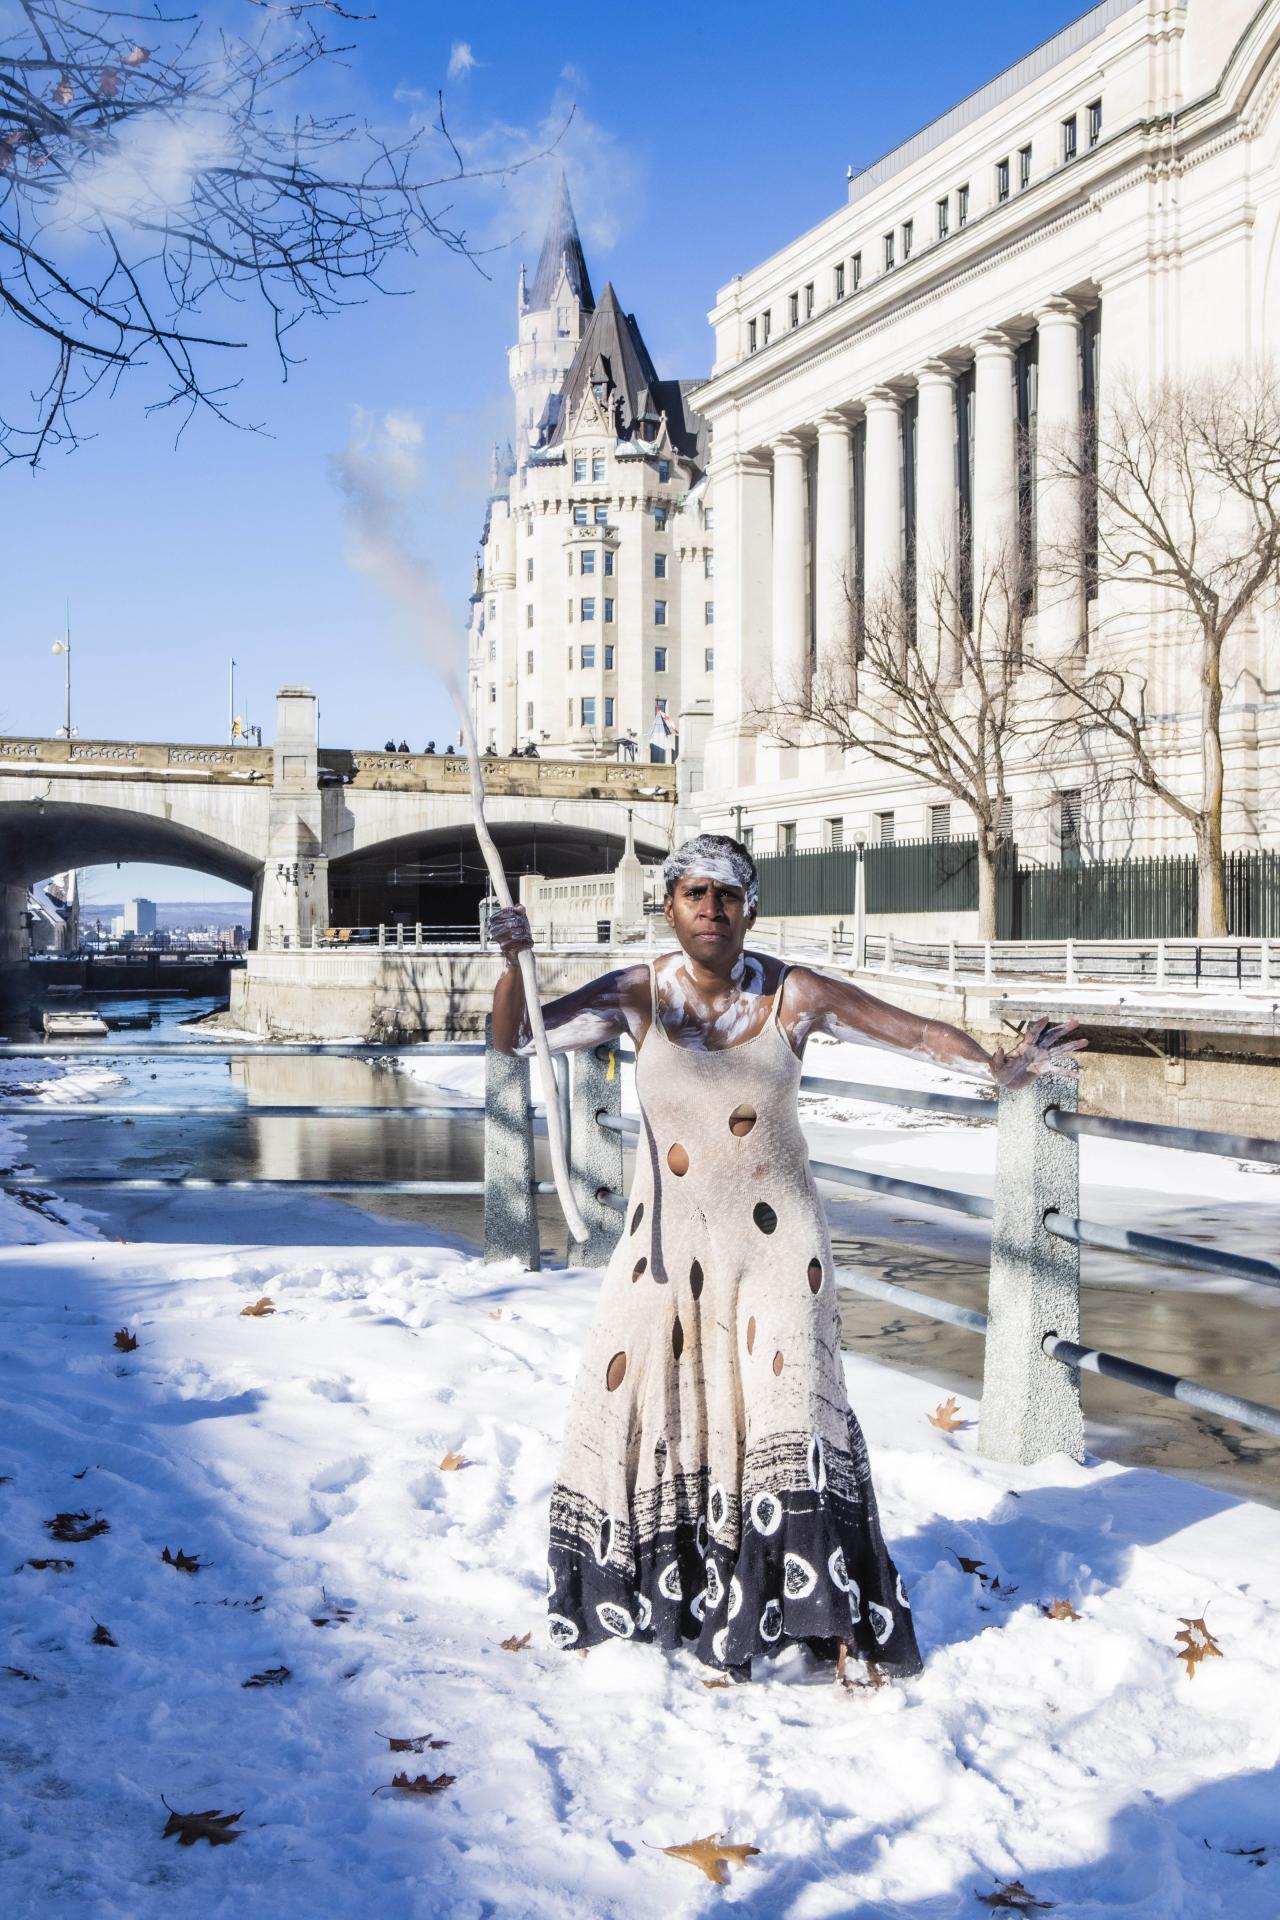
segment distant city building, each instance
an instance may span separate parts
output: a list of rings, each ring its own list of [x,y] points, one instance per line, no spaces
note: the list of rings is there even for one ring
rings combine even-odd
[[[157,924],[157,916],[155,904],[151,900],[144,898],[135,898],[125,903],[123,919],[123,930],[140,936],[154,934]]]
[[[696,775],[702,735],[710,724],[715,640],[713,516],[707,472],[707,434],[693,403],[700,382],[659,378],[634,317],[624,312],[611,284],[595,299],[569,195],[563,179],[533,281],[520,274],[517,342],[508,355],[517,429],[504,458],[494,449],[490,497],[474,582],[469,650],[471,703],[478,743],[502,754],[534,748],[545,755],[667,761],[680,755],[684,786]]]

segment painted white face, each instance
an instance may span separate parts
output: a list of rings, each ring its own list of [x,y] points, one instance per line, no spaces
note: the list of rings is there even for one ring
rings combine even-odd
[[[681,865],[672,882],[673,887],[681,879],[689,880],[702,879],[714,885],[729,886],[743,893],[747,910],[753,912],[758,904],[758,890],[754,883],[748,884],[738,866],[727,857],[700,854],[697,859]],[[670,874],[670,864],[665,871]]]

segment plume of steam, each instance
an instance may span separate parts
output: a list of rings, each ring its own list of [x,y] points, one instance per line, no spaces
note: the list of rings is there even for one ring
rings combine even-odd
[[[470,44],[464,41],[457,41],[452,44],[447,72],[450,80],[463,78],[479,64],[475,58]]]

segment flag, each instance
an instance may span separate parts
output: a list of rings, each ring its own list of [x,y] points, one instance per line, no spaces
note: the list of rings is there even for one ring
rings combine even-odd
[[[648,741],[650,746],[665,747],[674,741],[678,731],[661,708],[655,707],[655,714]]]

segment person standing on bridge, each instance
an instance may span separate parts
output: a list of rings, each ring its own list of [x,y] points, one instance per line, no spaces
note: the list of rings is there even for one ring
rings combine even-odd
[[[557,1053],[631,1036],[642,1128],[623,1232],[605,1275],[567,1419],[559,1474],[552,1493],[548,1581],[551,1643],[580,1650],[615,1636],[692,1649],[705,1663],[749,1677],[753,1662],[797,1643],[823,1662],[854,1655],[891,1676],[921,1669],[908,1595],[883,1539],[862,1431],[846,1397],[831,1239],[796,1109],[804,1046],[811,1033],[892,1048],[1015,1087],[1032,1074],[1074,1066],[1070,1029],[1037,1022],[1012,1049],[989,1052],[961,1029],[902,1012],[847,981],[744,948],[758,904],[758,873],[747,849],[725,835],[699,834],[666,860],[663,912],[681,950],[601,976],[544,1008],[548,1042]],[[517,952],[533,945],[523,907],[496,911],[490,929],[506,960],[493,1001],[493,1044],[507,1055],[532,1052]]]

